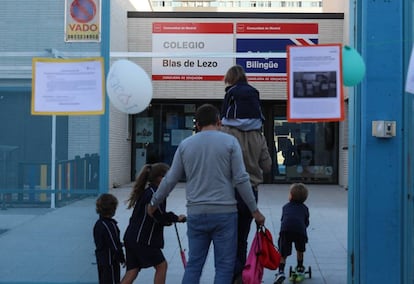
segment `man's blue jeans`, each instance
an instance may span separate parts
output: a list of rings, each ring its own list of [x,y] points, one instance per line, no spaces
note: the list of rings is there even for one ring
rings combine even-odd
[[[187,217],[187,231],[189,246],[189,259],[185,271],[182,284],[196,284],[200,282],[201,275],[208,253],[211,241],[214,246],[215,274],[214,284],[228,284],[232,283],[233,272],[236,258],[237,244],[237,212],[233,213],[205,214],[192,214]]]

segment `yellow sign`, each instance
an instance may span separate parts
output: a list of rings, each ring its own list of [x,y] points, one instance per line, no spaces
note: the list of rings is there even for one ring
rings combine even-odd
[[[101,38],[101,0],[65,0],[65,42],[100,42]]]

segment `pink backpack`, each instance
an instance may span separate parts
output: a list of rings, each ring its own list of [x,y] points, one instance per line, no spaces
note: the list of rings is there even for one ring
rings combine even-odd
[[[256,233],[251,245],[251,246],[242,275],[243,284],[260,284],[262,280],[264,270],[263,266],[259,260],[259,255],[261,252],[261,245],[260,240],[259,231]]]

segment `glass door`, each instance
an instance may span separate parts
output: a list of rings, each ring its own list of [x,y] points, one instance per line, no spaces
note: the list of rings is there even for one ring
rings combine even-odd
[[[274,117],[274,137],[275,159],[274,182],[282,182],[331,183],[337,183],[338,179],[338,124],[330,122],[312,123],[288,123],[284,117]]]
[[[196,104],[192,103],[152,103],[150,107],[141,113],[134,116],[134,130],[132,144],[132,156],[135,158],[132,162],[132,179],[134,180],[136,175],[145,164],[149,163],[162,162],[171,164],[176,150],[180,142],[187,137],[193,135],[195,131],[194,120],[194,116],[196,108]]]

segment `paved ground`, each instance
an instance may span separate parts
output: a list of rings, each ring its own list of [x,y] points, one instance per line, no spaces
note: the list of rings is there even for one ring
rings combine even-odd
[[[92,228],[97,218],[94,205],[96,197],[89,197],[63,207],[55,209],[39,209],[9,208],[0,212],[0,283],[97,283],[97,275],[92,234]],[[311,284],[346,284],[347,226],[347,191],[336,185],[310,185],[310,194],[307,203],[311,215],[309,231],[309,242],[305,256],[305,265],[312,267],[312,278],[304,282]],[[281,209],[288,197],[288,185],[265,185],[260,188],[259,199],[259,206],[266,217],[266,225],[277,239]],[[176,235],[174,227],[166,227],[165,232],[166,245],[164,251],[169,264],[167,283],[172,284],[180,283],[183,272]],[[125,230],[131,211],[126,209],[124,201],[127,199],[131,185],[111,190],[120,199],[120,206],[115,217],[118,221],[122,234]],[[185,213],[184,184],[180,184],[168,198],[168,209],[178,214]],[[204,269],[201,284],[213,284],[214,273],[213,252],[211,251]],[[135,283],[153,283],[153,269],[149,268],[140,273]],[[183,247],[187,248],[186,228],[185,224],[177,224]],[[273,284],[274,271],[265,270],[263,283]],[[295,254],[288,259],[288,265],[295,265]]]

